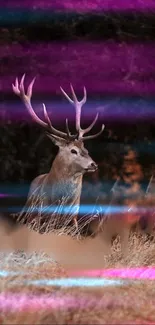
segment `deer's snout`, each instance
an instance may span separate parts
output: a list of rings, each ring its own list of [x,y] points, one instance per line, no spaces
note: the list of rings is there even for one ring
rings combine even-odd
[[[94,162],[93,162],[90,164],[91,168],[97,169],[98,167],[98,165]]]
[[[98,169],[98,165],[94,162],[91,162],[87,169],[88,172],[94,172]]]

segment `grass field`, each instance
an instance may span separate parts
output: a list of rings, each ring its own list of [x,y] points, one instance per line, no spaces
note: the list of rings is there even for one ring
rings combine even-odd
[[[84,286],[89,284],[88,278],[78,286],[69,286],[69,279],[71,275],[66,273],[64,269],[45,255],[39,255],[35,254],[29,256],[20,252],[7,255],[1,253],[0,259],[1,263],[0,278],[0,324],[155,324],[155,280],[122,279],[124,284],[112,286],[97,286],[94,281],[94,286]],[[115,240],[111,256],[105,258],[105,262],[106,268],[111,268],[151,266],[155,266],[155,244],[136,237],[132,236],[130,240],[130,251],[129,256],[125,259],[121,258],[119,242]],[[51,279],[55,279],[55,283],[52,283]],[[61,283],[56,280],[61,278]],[[43,284],[38,281],[44,280]],[[77,283],[81,282],[77,278]]]

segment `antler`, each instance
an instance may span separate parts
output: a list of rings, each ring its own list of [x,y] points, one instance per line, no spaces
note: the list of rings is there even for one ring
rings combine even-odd
[[[16,95],[20,97],[32,118],[36,122],[44,128],[49,132],[61,138],[68,139],[74,139],[78,136],[74,135],[71,135],[68,125],[68,121],[66,118],[66,133],[63,132],[58,130],[53,127],[47,112],[45,104],[43,104],[43,109],[45,120],[47,122],[42,121],[36,114],[33,109],[31,102],[32,93],[33,87],[35,81],[35,77],[28,86],[27,93],[25,93],[24,84],[25,74],[24,74],[21,79],[20,84],[17,77],[14,84],[12,84],[13,91]]]
[[[79,102],[76,96],[75,92],[72,85],[70,85],[73,98],[73,100],[71,99],[63,89],[64,88],[60,87],[61,90],[64,95],[68,100],[71,104],[75,106],[76,116],[76,129],[78,133],[78,139],[88,140],[89,139],[93,139],[99,136],[103,131],[105,126],[103,124],[101,130],[96,134],[84,137],[84,134],[88,133],[93,127],[95,124],[98,118],[98,112],[96,115],[93,121],[90,126],[85,129],[82,129],[81,126],[80,121],[81,123],[81,112],[82,106],[86,103],[87,97],[86,89],[84,86],[84,96],[82,100],[80,101]]]

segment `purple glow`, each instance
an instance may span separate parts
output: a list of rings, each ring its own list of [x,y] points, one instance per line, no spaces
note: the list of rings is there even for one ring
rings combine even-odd
[[[122,102],[117,100],[117,98],[101,100],[96,99],[92,100],[88,98],[87,102],[83,108],[83,112],[82,122],[89,124],[91,123],[97,111],[99,112],[99,120],[104,123],[108,120],[113,121],[127,121],[129,122],[133,120],[140,121],[148,119],[155,119],[154,101],[146,99],[145,101],[140,98],[134,99],[126,99]],[[40,99],[39,105],[35,100],[35,90],[34,92],[33,101],[33,105],[34,109],[38,116],[44,119],[43,113],[42,102],[44,101],[50,118],[54,124],[59,121],[65,126],[65,120],[67,116],[69,119],[69,126],[71,122],[75,124],[75,110],[66,100],[62,101],[46,100],[44,95],[41,96],[44,98]],[[4,120],[7,116],[13,121],[19,121],[23,120],[29,123],[35,123],[29,115],[22,102],[21,102],[17,96],[16,102],[9,102],[5,104],[0,105],[0,117]]]
[[[78,1],[70,0],[64,0],[66,1],[58,0],[53,0],[55,1],[47,0],[48,1],[42,0],[24,0],[22,3],[22,7],[31,9],[35,10],[36,9],[47,9],[69,11],[73,12],[78,11],[83,12],[107,10],[134,10],[145,11],[149,9],[153,9],[155,8],[155,4],[154,0],[140,1],[142,0],[130,0],[126,1],[120,0],[105,0],[107,1],[99,0],[94,0],[96,1],[88,0],[76,0]],[[17,0],[1,0],[1,7],[6,8],[12,7],[13,8],[21,8],[21,1]]]
[[[135,95],[142,96],[155,94],[155,66],[154,61],[155,47],[155,43],[133,44],[122,44],[114,42],[78,42],[59,43],[56,42],[52,44],[43,43],[34,45],[9,45],[9,53],[7,47],[0,47],[0,61],[7,56],[8,61],[6,70],[5,65],[0,77],[1,85],[1,91],[4,92],[12,93],[12,89],[11,85],[14,81],[16,76],[21,77],[25,72],[27,76],[26,81],[27,86],[33,77],[37,76],[34,88],[35,97],[38,94],[54,95],[62,97],[60,87],[61,85],[70,94],[70,83],[72,83],[78,96],[83,96],[83,86],[86,86],[88,93],[88,97],[95,95],[127,95],[131,96]],[[11,71],[11,75],[5,72]]]
[[[153,267],[144,267],[142,268],[126,268],[118,269],[96,270],[84,271],[80,272],[80,271],[75,272],[71,272],[70,275],[75,276],[81,276],[100,277],[104,277],[123,278],[141,280],[155,280],[155,268]]]
[[[12,194],[8,194],[0,193],[0,198],[11,197],[16,197],[17,195]]]
[[[0,193],[0,198],[8,197],[10,195],[6,194]]]

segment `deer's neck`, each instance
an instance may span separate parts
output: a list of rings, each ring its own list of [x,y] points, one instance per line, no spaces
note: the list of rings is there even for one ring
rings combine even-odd
[[[52,200],[58,200],[65,197],[69,203],[79,204],[80,203],[80,199],[82,187],[82,178],[83,176],[81,174],[77,175],[73,174],[71,170],[68,166],[62,166],[62,161],[58,159],[57,160],[57,156],[53,163],[52,167],[46,179],[46,183],[48,186],[50,196]]]

